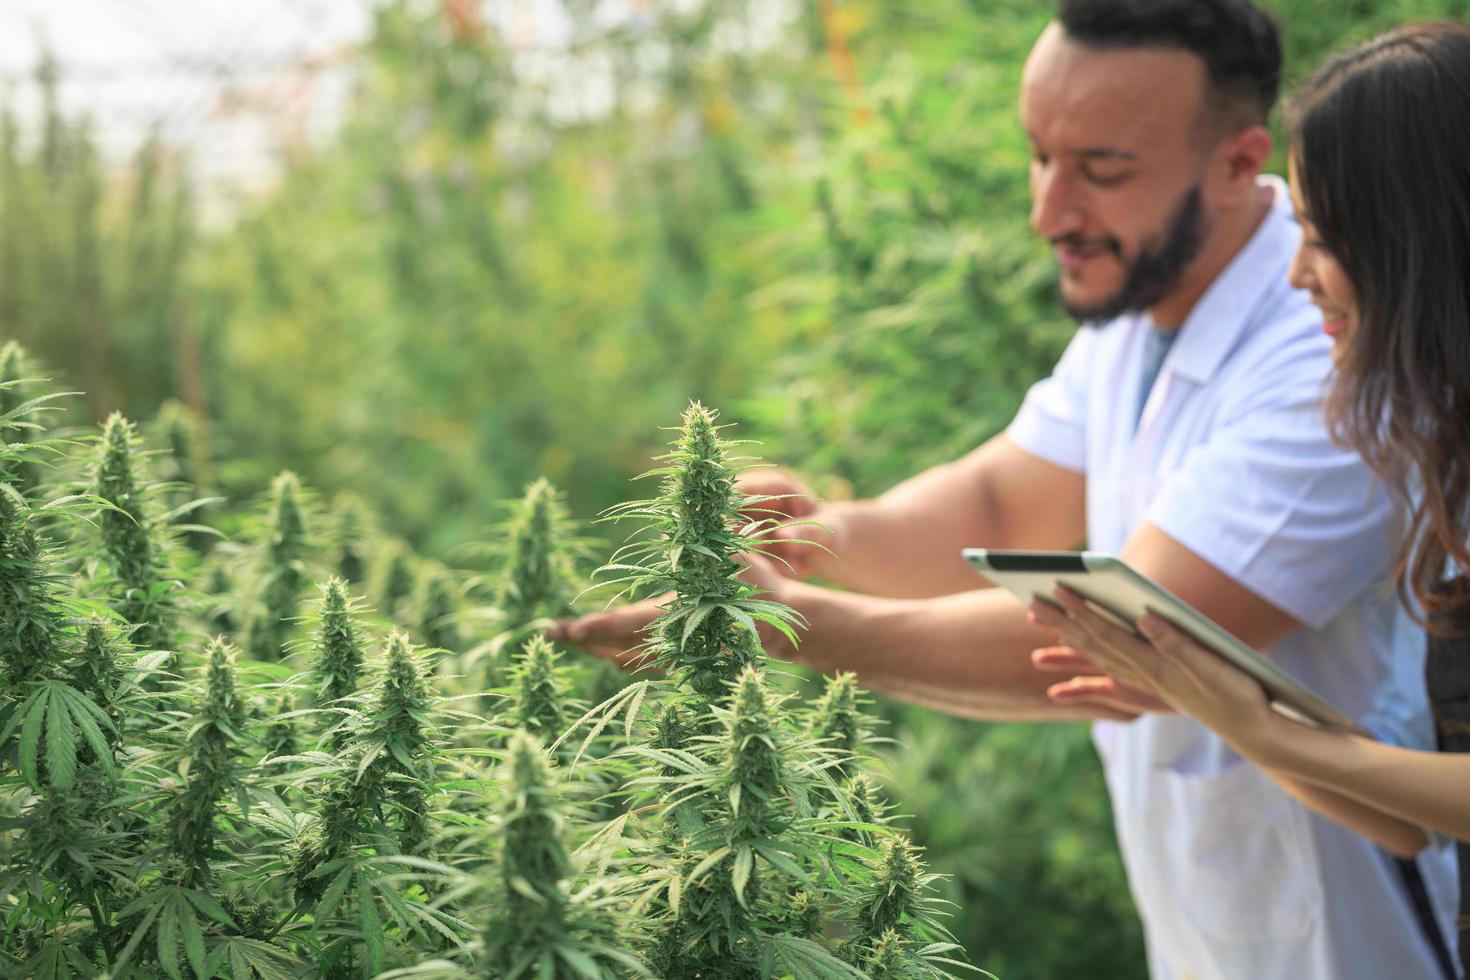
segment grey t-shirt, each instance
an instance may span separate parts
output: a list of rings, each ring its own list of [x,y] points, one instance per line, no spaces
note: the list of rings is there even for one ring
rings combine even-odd
[[[1138,423],[1163,363],[1179,332],[1178,328],[1166,330],[1151,323],[1144,335],[1143,368],[1140,378],[1140,383],[1134,420],[1134,430],[1136,431]]]

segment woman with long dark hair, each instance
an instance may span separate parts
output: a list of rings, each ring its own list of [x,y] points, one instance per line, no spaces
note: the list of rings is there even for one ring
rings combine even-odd
[[[1293,284],[1311,293],[1333,342],[1337,374],[1327,398],[1327,414],[1337,439],[1359,450],[1397,495],[1405,520],[1397,564],[1401,597],[1429,626],[1428,683],[1443,749],[1470,751],[1470,26],[1436,23],[1403,27],[1326,63],[1300,89],[1289,111],[1291,187],[1304,238],[1292,268]],[[1280,778],[1284,786],[1305,784],[1327,791],[1304,800],[1332,817],[1337,798],[1353,799],[1405,824],[1470,841],[1470,755],[1401,749],[1359,735],[1308,728],[1271,711],[1260,687],[1154,615],[1139,622],[1147,643],[1091,614],[1075,595],[1062,593],[1063,612],[1040,603],[1032,608],[1036,622],[1056,629],[1068,649],[1039,650],[1034,658],[1040,667],[1074,665],[1078,651],[1118,681],[1156,697],[1214,730],[1245,757]],[[1053,699],[1069,703],[1097,698],[1106,679],[1078,677],[1052,688]]]

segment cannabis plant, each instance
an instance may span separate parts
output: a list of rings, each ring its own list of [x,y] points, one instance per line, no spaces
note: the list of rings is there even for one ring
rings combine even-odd
[[[132,655],[127,642],[113,622],[95,617],[82,623],[82,633],[76,653],[69,667],[68,678],[73,687],[99,708],[111,724],[105,733],[110,748],[116,750],[125,721],[123,700],[129,673],[124,661]]]
[[[6,441],[17,444],[14,450],[16,458],[8,461],[0,469],[0,481],[13,483],[20,492],[27,493],[34,489],[39,481],[39,469],[35,459],[28,459],[21,450],[31,440],[36,427],[31,414],[21,410],[35,385],[33,371],[23,348],[12,339],[0,347],[0,419],[10,420],[3,425],[3,437]]]
[[[941,901],[932,894],[932,883],[939,877],[924,870],[917,850],[905,836],[889,837],[856,904],[850,912],[855,934],[844,950],[850,959],[876,980],[887,978],[931,978],[948,976],[950,967],[982,972],[951,958],[960,949],[938,919]]]
[[[503,682],[502,667],[516,668],[529,636],[571,612],[573,600],[583,589],[577,578],[577,565],[587,554],[588,544],[577,532],[560,492],[543,477],[528,485],[520,499],[506,503],[507,517],[491,529],[489,542],[471,549],[475,557],[488,559],[492,568],[488,581],[492,607],[476,611],[496,630],[492,637],[468,651],[466,662],[469,669],[480,669],[490,687]]]
[[[406,902],[383,864],[384,855],[423,855],[428,851],[432,832],[430,805],[434,792],[434,734],[427,723],[436,709],[415,661],[418,655],[405,634],[396,631],[387,640],[383,673],[371,697],[364,699],[352,735],[335,760],[319,796],[315,822],[296,843],[285,865],[297,911],[310,911],[318,922],[326,923],[325,942],[318,954],[327,975],[347,976],[362,972],[376,973],[384,967],[388,939],[383,921],[386,917],[424,942],[440,943],[455,923],[449,915],[419,902]],[[357,915],[341,923],[341,908],[350,894]]]
[[[519,694],[514,710],[515,723],[523,730],[545,743],[553,741],[565,730],[568,719],[565,671],[558,669],[559,654],[543,634],[537,634],[526,643],[516,673],[515,679]]]
[[[249,652],[254,659],[269,661],[278,660],[284,656],[299,608],[301,594],[307,581],[308,537],[300,484],[296,476],[288,471],[278,475],[272,483],[270,507],[266,530],[263,585],[260,590],[260,606],[250,627],[247,640]]]
[[[34,514],[26,499],[8,484],[0,484],[0,570],[7,587],[0,590],[0,666],[3,670],[0,690],[11,697],[18,696],[25,682],[45,678],[62,660],[65,629],[60,608],[62,582],[54,567],[52,556],[37,528]]]
[[[373,524],[366,505],[358,495],[347,491],[334,496],[330,516],[330,540],[335,552],[334,566],[336,574],[350,583],[359,585],[366,580],[370,553],[369,541],[373,533]]]
[[[168,399],[160,405],[152,426],[152,436],[164,451],[160,464],[158,476],[168,482],[197,490],[203,487],[206,456],[203,445],[202,426],[197,414],[178,400]]]
[[[384,540],[379,550],[378,565],[374,578],[374,594],[379,614],[391,620],[396,620],[400,606],[411,596],[414,586],[414,577],[411,552],[400,540]]]
[[[810,729],[815,736],[824,740],[839,753],[839,761],[835,767],[835,774],[844,778],[853,776],[859,761],[858,756],[866,736],[866,719],[860,710],[860,693],[855,675],[849,672],[841,672],[828,678],[823,695],[814,707]]]
[[[147,434],[149,444],[160,449],[154,473],[162,483],[171,508],[170,515],[183,533],[184,540],[191,549],[201,555],[207,553],[219,537],[203,524],[207,515],[218,511],[216,501],[197,499],[205,489],[209,476],[209,456],[206,444],[204,423],[194,411],[177,400],[169,399],[162,403]]]
[[[418,652],[404,633],[395,631],[388,640],[384,676],[368,729],[363,735],[364,756],[372,765],[380,761],[388,782],[386,797],[393,823],[398,829],[398,848],[405,853],[420,853],[427,843],[430,831],[428,813],[429,798],[433,791],[433,734],[427,725],[432,700],[416,662]]]
[[[70,632],[66,620],[75,605],[56,566],[58,555],[40,524],[43,518],[74,524],[80,513],[77,503],[54,502],[41,511],[15,483],[0,480],[0,581],[6,586],[0,589],[0,718],[7,700],[22,695],[22,686],[30,681],[47,679],[54,674],[66,654]],[[35,419],[51,395],[13,405],[0,415],[0,474],[15,474],[21,465],[36,461],[33,440],[12,443],[9,439],[36,430]],[[7,383],[0,395],[14,390],[14,383]],[[19,356],[10,347],[6,348],[12,358]],[[0,748],[7,740],[0,736]]]
[[[528,484],[520,501],[512,505],[502,529],[504,563],[497,598],[509,629],[518,631],[533,627],[538,620],[562,616],[570,611],[572,599],[580,589],[576,576],[575,561],[583,550],[583,543],[575,536],[562,494],[545,477]]]
[[[739,494],[735,477],[748,460],[733,458],[712,412],[695,403],[686,412],[677,442],[654,474],[663,478],[660,497],[611,509],[611,519],[640,518],[647,526],[604,567],[628,593],[667,593],[649,641],[649,652],[670,680],[642,682],[590,713],[594,734],[620,711],[630,732],[646,698],[660,698],[642,738],[612,756],[644,767],[627,781],[631,812],[662,815],[649,833],[641,906],[649,923],[648,960],[658,975],[743,980],[788,975],[831,978],[860,976],[877,940],[853,923],[887,867],[872,847],[887,838],[858,770],[868,722],[861,712],[862,698],[851,675],[832,678],[814,709],[799,709],[769,684],[758,627],[764,625],[793,637],[800,618],[740,580],[742,553],[758,552],[764,532],[776,518],[749,520],[774,501]],[[919,874],[898,925],[897,953],[890,942],[882,954],[932,975],[943,975],[937,959],[954,948],[943,937],[915,946],[929,934],[927,879]],[[844,945],[831,938],[846,929],[862,937]]]
[[[245,700],[236,685],[234,649],[223,638],[216,638],[208,644],[203,694],[187,732],[180,769],[185,775],[185,787],[170,806],[169,834],[171,854],[177,865],[176,882],[184,888],[198,888],[212,881],[212,860],[216,849],[218,809],[241,785],[240,758],[246,714]]]
[[[322,712],[322,727],[329,735],[332,748],[337,751],[344,747],[350,733],[340,714],[344,700],[357,693],[364,657],[355,621],[356,603],[347,590],[346,581],[333,577],[323,587],[319,620],[313,646],[315,658],[312,668],[314,685],[313,697],[316,708]]]
[[[605,569],[626,592],[645,594],[673,593],[650,630],[652,659],[694,695],[703,711],[727,699],[732,682],[747,668],[764,660],[756,624],[764,623],[786,634],[793,642],[800,617],[787,606],[757,597],[759,590],[739,578],[741,554],[760,551],[757,536],[771,521],[750,522],[741,511],[772,502],[772,498],[741,495],[735,484],[739,471],[749,460],[730,456],[735,444],[721,439],[716,413],[695,402],[687,408],[674,450],[658,459],[666,464],[643,475],[663,477],[660,497],[611,507],[604,519],[645,521],[645,533],[622,547]]]
[[[424,725],[432,710],[432,701],[415,662],[416,653],[407,636],[395,630],[387,641],[384,671],[374,696],[364,702],[356,725],[340,753],[339,763],[319,803],[316,830],[300,843],[291,868],[298,901],[308,905],[319,898],[327,883],[318,870],[346,857],[355,848],[368,845],[390,852],[417,853],[424,850],[430,836],[429,801],[433,791],[433,733]]]
[[[625,932],[612,901],[602,893],[606,884],[594,881],[575,891],[576,870],[566,847],[567,816],[557,790],[556,771],[535,737],[521,731],[510,738],[504,770],[505,809],[501,818],[501,840],[497,872],[499,897],[484,935],[484,949],[479,975],[497,980],[574,977],[601,980],[650,975],[645,966],[620,941]]]
[[[859,771],[851,776],[838,797],[839,803],[845,803],[845,814],[839,811],[836,815],[840,820],[845,817],[850,823],[838,828],[838,835],[872,848],[875,840],[873,828],[885,826],[888,822],[886,805],[880,791],[867,773]]]
[[[172,650],[175,644],[178,581],[169,568],[167,536],[148,493],[151,488],[141,471],[143,463],[139,453],[140,442],[133,424],[116,412],[105,422],[90,490],[108,506],[98,512],[97,522],[104,554],[115,584],[113,599],[123,618],[136,627],[132,641],[141,648],[151,650]]]
[[[655,942],[649,957],[659,975],[749,980],[782,973],[777,967],[814,971],[811,976],[847,976],[847,967],[816,938],[821,932],[827,908],[846,900],[845,884],[834,873],[834,858],[849,874],[862,868],[853,856],[840,854],[817,813],[818,792],[831,761],[831,753],[790,725],[788,699],[769,690],[759,670],[751,666],[735,681],[729,703],[710,708],[715,732],[686,737],[684,752],[660,750],[648,754],[670,763],[664,774],[634,780],[634,786],[649,786],[675,815],[664,827],[660,845],[674,865],[661,902],[655,902]]]
[[[424,562],[420,564],[412,601],[412,609],[418,634],[428,648],[456,652],[460,645],[460,631],[456,620],[458,612],[458,600],[450,572],[434,563]]]
[[[262,739],[262,745],[268,758],[295,756],[301,749],[300,738],[295,721],[291,696],[283,693],[276,702],[274,714],[269,718]]]
[[[510,613],[486,618],[499,642],[519,636],[491,719],[453,706],[481,692],[441,698],[428,685],[433,659],[393,629],[378,656],[365,658],[360,603],[341,577],[325,581],[300,663],[252,663],[237,675],[235,648],[222,636],[208,642],[197,682],[163,671],[168,652],[135,650],[156,615],[126,622],[98,601],[76,596],[65,570],[104,568],[103,584],[170,580],[165,524],[152,510],[131,424],[111,418],[97,452],[63,461],[90,480],[89,493],[47,505],[0,483],[0,877],[0,976],[352,978],[382,974],[557,978],[654,976],[696,980],[848,980],[945,976],[952,950],[916,848],[897,838],[863,764],[871,723],[853,677],[836,676],[809,707],[791,692],[806,689],[765,662],[761,630],[793,631],[798,618],[741,582],[742,552],[758,549],[763,527],[734,486],[739,466],[712,413],[694,404],[661,475],[660,497],[616,511],[646,524],[610,568],[628,589],[668,593],[650,645],[665,674],[639,680],[585,714],[581,701],[596,682],[532,628],[568,608],[573,546],[557,494],[539,482],[517,506],[500,568],[516,580],[497,593]],[[223,542],[197,569],[220,616],[243,608],[220,594],[238,590],[254,603],[246,637],[257,657],[277,659],[288,649],[308,568],[305,509],[297,482],[286,474],[273,485],[269,521],[253,552]],[[407,586],[388,590],[425,640],[454,649],[436,628],[469,622],[449,610],[471,586],[425,580],[409,607]],[[60,447],[53,439],[0,444],[0,469]],[[0,416],[3,432],[38,407],[31,402]],[[133,592],[119,588],[107,598],[131,617]]]

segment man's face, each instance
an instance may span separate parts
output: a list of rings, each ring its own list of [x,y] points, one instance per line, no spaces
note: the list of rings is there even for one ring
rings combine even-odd
[[[1148,309],[1178,290],[1213,226],[1208,190],[1201,183],[1204,162],[1200,128],[1206,88],[1205,64],[1190,52],[1164,49],[1097,49],[1071,41],[1055,23],[1042,34],[1027,62],[1022,81],[1020,115],[1033,150],[1030,179],[1033,202],[1031,224],[1036,232],[1051,241],[1061,270],[1060,289],[1063,305],[1080,321],[1101,322],[1123,313]]]

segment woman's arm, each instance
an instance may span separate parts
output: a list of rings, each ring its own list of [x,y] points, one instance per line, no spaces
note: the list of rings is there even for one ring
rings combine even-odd
[[[1264,772],[1291,797],[1323,816],[1369,839],[1398,858],[1411,858],[1428,845],[1429,841],[1423,822],[1397,816],[1385,810],[1283,771],[1261,764],[1259,760],[1251,760],[1261,766]],[[1470,774],[1470,759],[1464,770]],[[1414,753],[1425,756],[1431,753]]]
[[[1316,729],[1291,721],[1271,709],[1260,685],[1154,615],[1138,623],[1150,642],[1143,641],[1094,614],[1074,595],[1060,592],[1061,609],[1041,603],[1032,606],[1034,620],[1057,631],[1070,649],[1038,650],[1034,660],[1040,668],[1067,669],[1080,664],[1075,651],[1112,675],[1108,680],[1080,677],[1052,687],[1053,699],[1072,704],[1097,698],[1112,679],[1148,692],[1211,728],[1245,758],[1262,767],[1283,789],[1312,809],[1370,838],[1400,856],[1412,855],[1427,843],[1423,828],[1470,840],[1470,757],[1397,748],[1353,733]]]
[[[1267,770],[1372,807],[1388,815],[1460,840],[1470,840],[1470,755],[1422,751],[1385,744],[1360,735],[1313,729],[1272,713],[1276,731],[1242,742],[1251,751],[1237,750]]]

